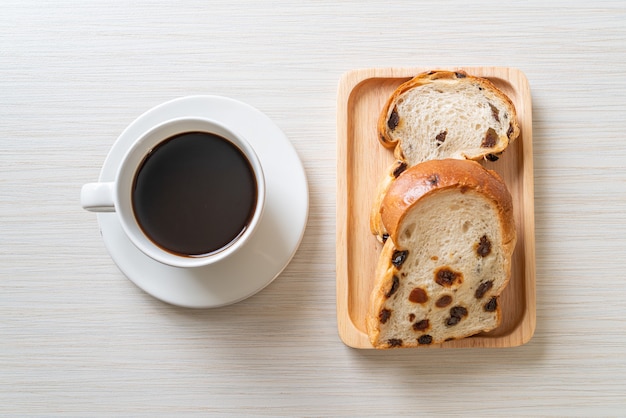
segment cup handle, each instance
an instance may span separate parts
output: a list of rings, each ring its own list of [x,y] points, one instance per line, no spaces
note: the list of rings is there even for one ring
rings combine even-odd
[[[88,183],[84,185],[81,190],[81,204],[84,209],[94,212],[114,212],[115,210],[113,198],[114,182],[102,182],[100,183]]]

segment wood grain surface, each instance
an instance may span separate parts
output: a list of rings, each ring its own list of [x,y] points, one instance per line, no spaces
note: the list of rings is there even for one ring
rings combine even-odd
[[[0,416],[313,416],[623,416],[626,409],[626,281],[624,277],[626,247],[626,5],[622,0],[497,2],[493,1],[249,1],[59,1],[6,0],[0,12]],[[532,97],[536,264],[536,330],[530,342],[518,347],[382,351],[349,349],[339,337],[336,298],[337,93],[341,75],[358,68],[505,67],[520,69],[528,78]],[[305,166],[310,188],[310,216],[301,246],[290,265],[268,288],[239,304],[212,310],[174,308],[145,294],[128,281],[112,261],[100,237],[95,216],[79,208],[81,184],[96,180],[108,151],[119,134],[140,114],[169,99],[194,94],[220,94],[251,104],[269,116],[289,136]]]
[[[376,267],[382,246],[370,232],[370,216],[379,183],[394,162],[393,151],[382,147],[378,140],[377,123],[383,105],[399,85],[430,68],[355,69],[343,75],[339,84],[337,112],[337,278],[337,311],[339,335],[347,345],[354,348],[372,348],[368,338],[365,324],[371,291],[374,285]],[[465,68],[447,68],[452,71],[461,70],[475,76],[485,77],[510,98],[516,109],[521,133],[496,162],[481,161],[487,168],[498,172],[505,182],[513,198],[515,223],[518,240],[512,259],[511,278],[499,301],[502,311],[502,321],[499,327],[490,332],[433,346],[428,348],[493,347],[511,347],[525,344],[533,335],[536,323],[535,270],[534,178],[532,147],[532,100],[527,78],[520,70],[509,68],[479,67]]]

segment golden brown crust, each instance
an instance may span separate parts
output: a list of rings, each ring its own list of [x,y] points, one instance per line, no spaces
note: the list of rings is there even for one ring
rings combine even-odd
[[[370,294],[370,305],[367,311],[366,324],[368,335],[372,344],[377,347],[380,332],[379,319],[380,307],[384,305],[384,301],[387,299],[386,295],[392,283],[393,275],[393,266],[388,262],[396,248],[391,240],[387,240],[383,247],[376,266],[375,277],[381,279],[377,279],[377,285]]]
[[[399,159],[404,159],[400,147],[396,147],[398,141],[389,135],[388,121],[391,113],[399,96],[412,89],[432,82],[436,80],[447,79],[464,79],[474,82],[491,91],[504,101],[509,104],[512,112],[511,118],[513,130],[510,135],[510,141],[512,141],[518,136],[520,131],[517,119],[514,105],[508,96],[503,93],[489,80],[485,78],[472,76],[463,71],[448,71],[441,70],[437,71],[431,71],[420,74],[408,81],[400,85],[391,95],[383,107],[378,120],[378,130],[379,140],[384,147],[391,148],[395,147],[394,156]],[[491,151],[495,153],[501,152],[508,144],[508,140],[502,149],[495,149]]]
[[[407,164],[399,160],[393,163],[387,170],[377,187],[375,198],[370,215],[370,230],[377,239],[383,243],[386,238],[387,234],[381,220],[380,213],[380,209],[382,202],[387,190],[392,182],[407,168]]]
[[[382,224],[392,240],[397,243],[398,228],[404,216],[417,201],[425,195],[449,188],[457,188],[462,191],[472,189],[490,199],[496,206],[500,215],[503,231],[502,239],[505,245],[514,244],[516,233],[513,212],[512,197],[501,177],[494,171],[486,169],[477,162],[468,160],[445,159],[428,161],[421,163],[406,170],[391,183],[382,201],[380,212]]]

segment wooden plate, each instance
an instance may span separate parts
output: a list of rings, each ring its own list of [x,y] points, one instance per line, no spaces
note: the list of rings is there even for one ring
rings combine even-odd
[[[393,161],[393,152],[381,146],[377,138],[376,125],[381,108],[396,87],[418,74],[435,68],[390,68],[357,70],[346,73],[340,81],[338,90],[337,131],[337,250],[336,254],[337,284],[337,311],[339,335],[346,345],[356,348],[372,348],[366,332],[365,317],[374,278],[374,269],[382,246],[369,231],[369,216],[377,185],[386,170]],[[428,347],[510,347],[525,344],[533,335],[536,321],[534,209],[532,138],[532,112],[530,91],[527,79],[521,71],[509,68],[493,67],[446,68],[448,70],[463,70],[472,75],[488,78],[514,102],[521,130],[520,137],[510,145],[497,162],[482,161],[485,166],[498,172],[504,179],[512,195],[518,240],[513,256],[511,280],[500,298],[503,318],[500,326],[491,332]]]

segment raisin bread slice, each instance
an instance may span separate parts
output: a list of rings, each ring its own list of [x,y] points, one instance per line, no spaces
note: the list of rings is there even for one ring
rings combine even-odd
[[[380,255],[367,318],[367,329],[372,345],[377,348],[409,347],[442,343],[447,340],[462,338],[495,328],[500,324],[499,296],[509,281],[512,255],[516,241],[516,234],[511,196],[501,178],[493,172],[472,161],[447,159],[424,162],[406,170],[391,185],[382,202],[382,219],[390,235]]]
[[[399,86],[388,99],[381,112],[378,123],[379,141],[388,148],[394,148],[394,155],[398,161],[392,165],[380,183],[370,218],[370,230],[381,242],[386,234],[378,213],[381,199],[389,185],[403,170],[424,161],[449,158],[477,160],[484,158],[494,160],[520,133],[515,107],[509,98],[487,79],[472,76],[460,71],[433,71],[421,74]]]
[[[518,136],[520,131],[516,116],[516,110],[511,100],[490,81],[485,78],[471,76],[461,71],[432,71],[417,76],[399,86],[392,94],[382,109],[378,123],[379,139],[384,146],[394,148],[395,157],[411,166],[426,160],[450,158],[477,160],[492,154],[500,153]]]

